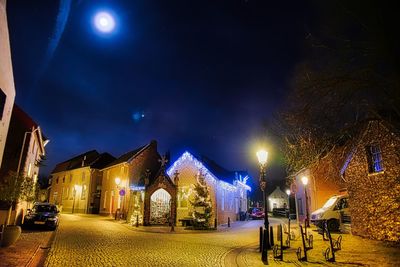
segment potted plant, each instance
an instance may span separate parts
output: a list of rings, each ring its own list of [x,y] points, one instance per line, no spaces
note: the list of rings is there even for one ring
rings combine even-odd
[[[16,208],[18,202],[22,200],[31,201],[33,200],[35,191],[34,181],[33,178],[25,177],[23,175],[12,172],[2,178],[4,179],[0,181],[0,198],[1,206],[7,210],[7,214],[3,224],[1,228],[1,236],[0,243],[3,247],[12,245],[19,237],[21,233],[21,227],[16,225],[14,220],[12,225],[10,225],[10,219],[13,207]]]

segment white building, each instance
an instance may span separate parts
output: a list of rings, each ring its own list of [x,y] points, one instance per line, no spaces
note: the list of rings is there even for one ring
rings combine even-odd
[[[275,190],[268,196],[268,211],[270,211],[270,212],[275,208],[287,208],[289,199],[287,194],[281,190],[279,186],[277,186]]]
[[[9,37],[8,30],[7,18],[6,13],[6,0],[0,0],[0,167],[1,167],[5,145],[7,137],[14,101],[15,95],[15,91],[11,58]]]

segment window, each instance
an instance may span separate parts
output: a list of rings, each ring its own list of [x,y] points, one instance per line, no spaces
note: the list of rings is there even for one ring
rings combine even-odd
[[[108,192],[106,190],[104,194],[103,209],[106,209],[107,195]]]
[[[368,162],[369,168],[369,172],[371,173],[375,173],[383,171],[382,156],[381,150],[379,145],[371,145],[366,147]]]
[[[82,187],[81,200],[85,200],[86,199],[87,189],[86,185],[83,185]]]
[[[221,210],[224,211],[225,207],[225,193],[224,189],[222,189],[222,193],[221,196],[222,194],[221,199]]]
[[[59,177],[57,177],[56,179],[56,183],[57,185],[59,181]]]
[[[65,190],[64,194],[63,192],[64,198],[66,200],[67,200],[69,196],[69,187],[66,187]],[[64,191],[64,188],[63,189]]]
[[[178,191],[178,208],[188,208],[188,200],[190,193],[190,191],[189,187],[180,187]]]
[[[62,182],[65,183],[65,177],[64,175],[63,180]]]
[[[2,120],[4,109],[6,101],[6,95],[0,87],[0,120]]]
[[[69,179],[70,177],[69,181],[71,184],[72,180],[72,176],[73,177],[71,173],[70,175]]]
[[[303,206],[303,202],[301,198],[297,199],[297,201],[298,211],[299,215],[304,215]]]

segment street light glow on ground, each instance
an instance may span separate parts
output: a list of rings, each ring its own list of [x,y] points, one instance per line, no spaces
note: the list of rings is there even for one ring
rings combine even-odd
[[[103,11],[97,13],[94,18],[94,24],[97,30],[98,30],[104,33],[109,33],[113,31],[115,27],[115,21],[113,17],[110,13]]]

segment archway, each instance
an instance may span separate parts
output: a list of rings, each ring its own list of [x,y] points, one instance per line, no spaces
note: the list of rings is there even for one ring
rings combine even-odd
[[[150,224],[165,224],[169,223],[171,203],[171,196],[165,189],[161,188],[157,190],[151,195],[150,202]]]

